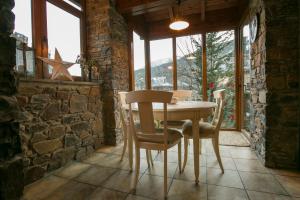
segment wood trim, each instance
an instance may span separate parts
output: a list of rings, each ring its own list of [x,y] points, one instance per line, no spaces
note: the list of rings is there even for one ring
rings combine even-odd
[[[202,39],[202,49],[203,47],[202,52],[202,88],[203,100],[206,101],[208,100],[207,91],[207,61],[206,52],[207,54],[206,47],[206,34],[205,32],[201,35]]]
[[[129,23],[128,26],[128,57],[129,75],[129,91],[131,91],[135,90],[135,85],[134,68],[134,55],[133,32],[133,28],[131,23]]]
[[[235,75],[235,79],[236,83],[235,86],[236,104],[236,129],[240,131],[241,129],[241,125],[242,121],[241,120],[241,114],[242,107],[241,109],[242,103],[241,104],[242,98],[242,89],[241,91],[242,85],[242,79],[241,74],[242,76],[241,69],[241,32],[240,28],[236,28],[234,31],[235,37],[235,56],[236,56],[235,60],[236,66]]]
[[[173,60],[173,90],[177,90],[178,89],[177,82],[177,52],[176,43],[176,39],[174,36],[172,39]]]
[[[145,43],[145,72],[146,72],[145,75],[145,83],[146,89],[150,89],[152,88],[151,83],[151,69],[150,52],[150,42],[148,36],[147,39],[146,37],[144,41]]]
[[[87,41],[86,24],[86,0],[82,0],[80,1],[81,3],[82,13],[80,19],[80,42],[81,54],[85,59],[87,55]],[[82,77],[86,77],[85,74],[84,70],[82,69],[81,71]]]
[[[46,0],[50,3],[54,5],[71,14],[79,18],[83,17],[82,16],[82,12],[76,8],[65,2],[61,0]]]
[[[32,0],[32,33],[33,47],[35,51],[36,56],[43,57],[48,57],[48,52],[47,31],[47,21],[46,4],[46,0]],[[48,71],[46,67],[44,67],[42,60],[36,59],[36,68],[35,77],[36,79],[40,79],[48,77]]]

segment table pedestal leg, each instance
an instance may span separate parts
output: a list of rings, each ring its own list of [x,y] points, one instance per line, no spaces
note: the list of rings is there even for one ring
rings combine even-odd
[[[193,136],[193,141],[194,157],[194,164],[195,180],[196,184],[200,183],[199,182],[199,150],[199,121],[197,120],[193,120],[192,126]]]

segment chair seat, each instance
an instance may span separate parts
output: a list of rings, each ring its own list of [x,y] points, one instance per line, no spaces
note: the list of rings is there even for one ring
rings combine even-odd
[[[182,127],[186,121],[187,120],[173,121],[169,121],[168,119],[167,124],[169,126]],[[161,121],[160,124],[163,125],[164,125],[164,121]]]
[[[154,134],[147,134],[140,132],[137,133],[137,136],[140,142],[144,142],[159,143],[164,143],[164,129],[162,128],[158,128],[160,129],[155,129],[156,133]],[[168,144],[170,144],[174,143],[179,140],[183,137],[182,133],[178,130],[174,129],[167,129],[168,137]]]
[[[212,124],[205,122],[199,122],[199,134],[200,138],[208,138],[215,134],[215,126],[212,125]],[[183,135],[187,135],[187,136],[191,137],[193,136],[192,129],[192,123],[191,121],[187,121],[183,126],[183,130],[182,128]]]

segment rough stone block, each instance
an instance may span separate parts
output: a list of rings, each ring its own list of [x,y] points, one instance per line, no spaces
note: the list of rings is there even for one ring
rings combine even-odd
[[[82,95],[73,95],[70,100],[70,113],[84,112],[87,111],[87,107],[88,99],[86,96]]]
[[[63,145],[61,141],[62,140],[56,139],[52,139],[54,140],[47,140],[33,144],[33,148],[37,153],[41,155],[53,152],[57,149],[62,147]]]
[[[81,141],[76,135],[70,134],[66,134],[64,140],[64,146],[67,147],[79,146],[81,145]]]
[[[73,130],[75,133],[79,133],[83,131],[88,131],[90,128],[90,126],[88,122],[83,121],[81,122],[75,123],[71,125],[72,132]]]
[[[50,97],[49,94],[36,94],[32,96],[31,99],[31,103],[36,104],[45,104],[49,102],[50,101]]]
[[[35,134],[34,132],[32,139],[30,140],[32,144],[33,143],[34,143],[46,140],[47,138],[47,136],[40,132],[36,132]]]
[[[0,162],[0,199],[6,200],[7,199],[16,200],[20,199],[23,193],[24,183],[23,162],[21,157],[16,157],[13,159],[8,161],[2,162]]]
[[[40,165],[36,166],[33,166],[28,168],[24,170],[24,181],[25,185],[29,184],[40,179],[44,176],[46,172],[46,168],[42,166],[38,166]]]
[[[50,138],[53,139],[59,138],[63,136],[64,136],[65,132],[65,127],[61,125],[57,126],[50,128],[49,135]]]
[[[41,116],[44,120],[48,120],[57,119],[59,117],[60,113],[60,102],[54,102],[49,104],[41,115]]]

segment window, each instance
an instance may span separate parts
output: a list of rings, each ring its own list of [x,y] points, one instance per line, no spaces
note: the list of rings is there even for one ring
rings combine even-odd
[[[69,0],[62,0],[65,2],[69,4],[79,10],[83,10],[80,8],[82,7],[77,4],[73,2],[75,1]]]
[[[250,33],[249,26],[248,24],[243,27],[242,42],[243,66],[243,74],[244,72],[243,85],[243,127],[246,131],[250,132],[250,124],[251,110],[250,89],[250,76],[251,72],[250,57]]]
[[[164,39],[160,40],[150,41],[150,50],[151,72],[151,77],[152,89],[157,90],[172,90],[173,88],[173,56],[172,39]]]
[[[177,72],[177,83],[178,89],[185,90],[193,90],[192,97],[193,100],[202,100],[202,42],[201,35],[192,35],[190,36],[185,36],[176,38],[176,42]]]
[[[133,31],[133,36],[134,54],[134,74],[135,86],[135,90],[142,90],[146,88],[145,85],[145,57],[144,40],[141,40],[140,36],[134,32]]]
[[[27,46],[32,47],[32,32],[31,5],[31,0],[15,0],[15,7],[13,8],[13,12],[15,15],[15,28],[14,32],[24,35],[27,39],[25,40],[28,40]]]
[[[207,58],[207,68],[208,100],[213,102],[213,91],[220,89],[226,89],[225,105],[224,112],[224,118],[222,126],[224,128],[234,128],[236,125],[236,121],[235,110],[236,106],[235,97],[235,40],[234,31],[223,31],[221,32],[214,32],[206,34]]]
[[[80,43],[80,19],[77,17],[63,10],[48,2],[47,3],[47,20],[48,42],[48,53],[50,58],[54,58],[55,48],[58,50],[63,60],[66,61],[75,63],[77,56],[81,54]],[[75,64],[68,69],[71,75],[76,76],[81,76],[81,69],[79,64]]]

